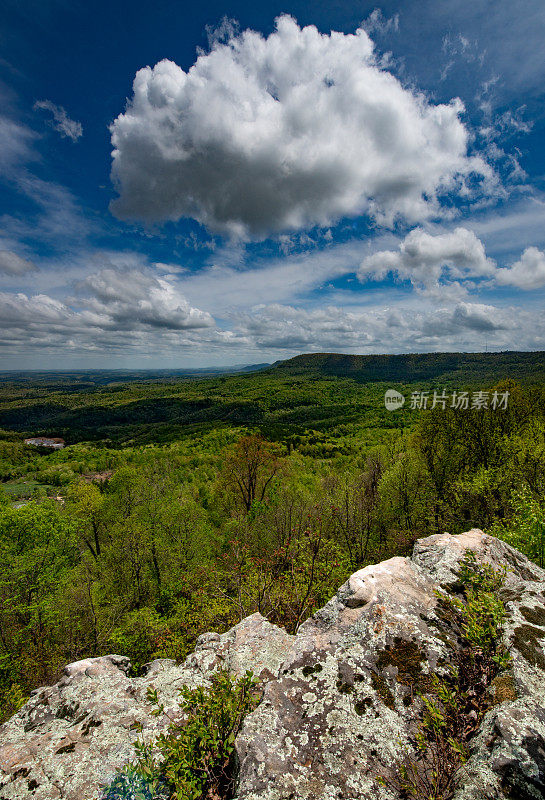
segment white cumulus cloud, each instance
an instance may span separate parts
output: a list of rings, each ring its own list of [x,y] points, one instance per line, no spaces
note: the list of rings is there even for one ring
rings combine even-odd
[[[132,100],[112,125],[113,160],[112,177],[120,196],[111,206],[117,216],[156,223],[188,216],[223,234],[257,238],[284,231],[293,231],[364,213],[387,224],[399,217],[414,223],[437,213],[443,193],[459,190],[467,196],[466,180],[470,175],[491,178],[490,168],[479,158],[468,156],[468,132],[460,118],[464,105],[456,98],[448,104],[433,105],[422,95],[405,87],[375,59],[372,41],[362,28],[349,35],[341,33],[321,34],[313,25],[301,29],[291,17],[284,15],[277,19],[276,29],[267,39],[257,32],[227,33],[227,41],[215,40],[209,53],[200,55],[187,73],[169,59],[140,70],[135,76]]]
[[[169,278],[156,277],[136,269],[125,269],[105,268],[87,278],[81,283],[80,288],[88,293],[87,304],[88,308],[109,319],[108,324],[114,327],[136,328],[147,327],[180,330],[210,327],[215,322],[209,313],[192,307]]]
[[[496,263],[486,256],[484,245],[472,231],[462,227],[458,227],[451,232],[433,235],[419,228],[415,229],[408,234],[395,251],[380,251],[365,258],[357,274],[361,281],[371,278],[382,279],[390,272],[403,280],[409,280],[414,284],[430,287],[436,285],[442,276],[447,275],[449,279],[489,276],[494,272]]]
[[[522,289],[529,290],[539,288],[545,286],[545,253],[535,247],[528,247],[523,252],[520,259],[508,268],[502,268],[497,271],[496,278],[498,284],[514,286]]]

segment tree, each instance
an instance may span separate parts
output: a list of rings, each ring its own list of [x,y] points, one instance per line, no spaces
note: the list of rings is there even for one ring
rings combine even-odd
[[[252,434],[241,438],[227,456],[223,470],[224,482],[248,513],[255,501],[263,502],[270,486],[280,467],[278,446],[263,439],[260,435]]]
[[[70,486],[66,497],[67,511],[71,517],[80,520],[79,530],[81,539],[93,557],[95,561],[100,558],[102,546],[102,540],[104,533],[104,496],[96,485],[81,482]]]
[[[379,500],[379,486],[383,469],[382,461],[377,457],[369,457],[366,464],[366,469],[354,477],[349,475],[340,489],[335,486],[334,504],[332,508],[332,516],[335,528],[344,544],[348,554],[351,566],[355,569],[367,563],[373,543],[373,536],[376,532],[376,513]]]
[[[55,597],[58,585],[77,562],[78,552],[74,523],[64,517],[55,502],[31,503],[19,510],[6,505],[0,511],[0,692],[4,683],[17,683],[26,688],[34,682],[48,680],[62,658],[62,643],[57,638],[59,607]]]

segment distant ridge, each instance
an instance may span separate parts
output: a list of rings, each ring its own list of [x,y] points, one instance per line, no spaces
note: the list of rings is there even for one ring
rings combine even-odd
[[[133,444],[170,442],[222,427],[259,429],[268,439],[281,440],[310,431],[328,431],[345,424],[400,427],[408,422],[408,408],[394,416],[384,407],[384,391],[391,387],[403,392],[441,390],[487,390],[509,379],[537,388],[535,402],[543,403],[545,380],[545,352],[504,353],[445,353],[365,356],[336,353],[303,354],[262,369],[219,375],[158,375],[151,372],[39,373],[16,379],[0,376],[0,431],[24,434],[21,438],[41,436],[62,437],[68,445],[81,441],[100,440]]]
[[[426,381],[434,379],[451,383],[456,380],[466,383],[470,381],[497,381],[507,379],[532,382],[545,380],[545,351],[523,352],[506,351],[490,353],[436,353],[389,355],[356,355],[337,353],[318,353],[302,354],[283,361],[276,361],[266,372],[273,374],[283,373],[291,375],[352,378],[360,382],[405,382]]]
[[[167,381],[182,378],[203,378],[250,373],[259,371],[271,366],[269,362],[256,364],[242,364],[227,366],[217,366],[197,368],[184,368],[172,369],[168,368],[148,369],[78,369],[56,370],[0,370],[0,382],[21,382],[66,383],[72,388],[77,389],[77,384],[93,386],[114,383],[140,381]]]

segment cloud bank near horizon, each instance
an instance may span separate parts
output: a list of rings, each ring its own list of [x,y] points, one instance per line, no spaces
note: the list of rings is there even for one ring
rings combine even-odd
[[[356,245],[332,246],[329,260],[317,252],[307,264],[301,257],[259,268],[241,270],[235,267],[213,268],[196,275],[179,269],[175,265],[147,264],[135,255],[104,255],[103,266],[75,283],[73,296],[61,300],[45,293],[0,293],[0,319],[4,333],[0,341],[7,355],[23,350],[91,356],[100,353],[116,358],[160,352],[165,361],[189,355],[203,359],[234,350],[251,360],[281,357],[299,351],[397,352],[454,349],[478,349],[489,336],[499,348],[510,349],[514,335],[519,349],[539,349],[545,332],[540,306],[520,309],[509,303],[500,305],[482,300],[476,292],[477,280],[488,286],[513,286],[527,293],[536,286],[545,285],[545,253],[536,248],[527,248],[511,266],[499,268],[486,254],[483,243],[471,230],[461,228],[433,234],[418,228],[399,241],[397,250],[379,250],[361,261],[359,280],[381,280],[387,270],[412,283],[415,291],[386,299],[369,297],[363,305],[358,294],[330,292],[329,302],[318,307],[308,302],[316,285],[355,273]],[[285,299],[300,292],[298,306]],[[293,274],[295,282],[286,290],[286,278]],[[218,320],[206,308],[221,309]],[[267,302],[258,300],[268,294]]]

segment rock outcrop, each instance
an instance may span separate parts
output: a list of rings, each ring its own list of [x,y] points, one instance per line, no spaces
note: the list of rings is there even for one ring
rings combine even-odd
[[[459,536],[440,535],[418,540],[411,558],[397,558],[357,571],[339,590],[335,597],[290,636],[255,613],[225,634],[205,634],[183,666],[163,660],[149,664],[144,677],[130,678],[128,660],[114,655],[70,664],[58,685],[37,689],[28,703],[0,729],[0,800],[46,799],[93,800],[99,796],[99,787],[131,756],[135,722],[143,725],[147,737],[160,730],[161,720],[151,716],[145,690],[155,686],[166,706],[174,708],[179,686],[205,684],[220,664],[241,675],[247,668],[260,675],[265,686],[262,703],[247,719],[236,743],[240,769],[237,799],[247,800],[400,800],[394,789],[379,786],[377,777],[388,773],[408,744],[420,702],[418,693],[427,691],[433,673],[444,674],[457,642],[441,611],[438,594],[457,586],[457,570],[467,548],[475,552],[479,561],[508,568],[501,595],[508,614],[503,636],[512,658],[509,670],[495,686],[495,698],[471,743],[470,756],[462,771],[455,800],[532,800],[545,797],[545,571],[505,544],[475,529]]]
[[[248,669],[265,680],[273,679],[289,652],[293,637],[270,623],[258,614],[254,614],[223,635],[208,633],[200,636],[195,650],[181,666],[168,659],[151,661],[142,677],[129,678],[130,662],[124,656],[112,655],[78,661],[65,667],[63,677],[56,685],[37,689],[23,708],[0,728],[0,800],[11,800],[95,800],[100,794],[99,788],[110,780],[120,767],[134,756],[133,742],[138,738],[137,727],[142,724],[145,739],[153,738],[168,723],[165,719],[151,716],[146,694],[149,686],[157,689],[168,712],[175,714],[179,689],[185,685],[193,687],[206,684],[217,669],[223,667],[240,676]]]

